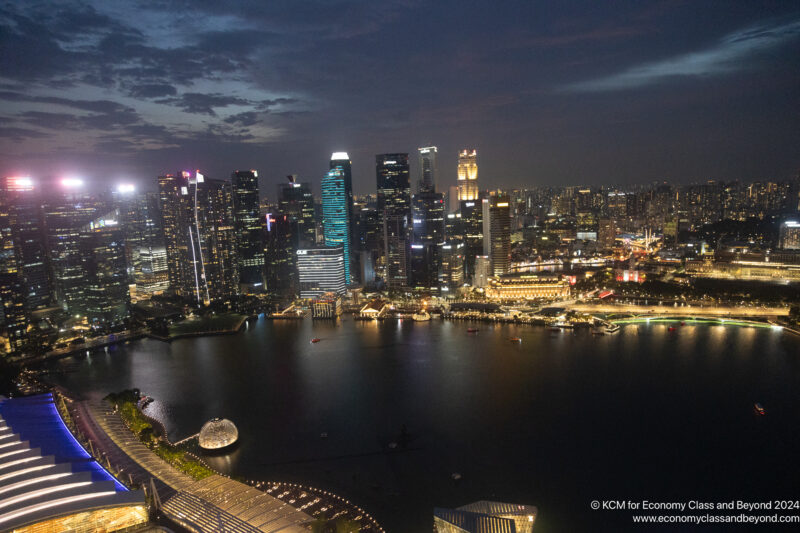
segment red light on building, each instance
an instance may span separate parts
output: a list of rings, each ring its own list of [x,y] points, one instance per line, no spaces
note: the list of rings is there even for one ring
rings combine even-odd
[[[33,180],[29,177],[25,177],[16,176],[12,177],[6,177],[6,189],[10,191],[25,191],[34,189]]]

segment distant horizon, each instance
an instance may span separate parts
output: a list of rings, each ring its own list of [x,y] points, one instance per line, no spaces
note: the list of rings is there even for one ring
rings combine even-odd
[[[493,190],[578,187],[599,188],[631,188],[667,184],[680,187],[715,182],[729,183],[782,182],[800,180],[800,168],[793,174],[779,177],[773,176],[762,176],[750,178],[701,178],[672,180],[667,178],[625,182],[587,182],[563,183],[493,184],[487,187],[482,175],[480,151],[478,149],[478,186],[481,191]],[[72,172],[41,174],[21,172],[2,174],[3,178],[19,176],[29,177],[35,180],[56,180],[66,177],[79,177],[86,181],[86,185],[102,185],[110,190],[121,184],[134,184],[137,191],[157,191],[157,177],[189,169],[193,171],[198,170],[197,165],[184,168],[178,167],[160,172],[150,177],[112,177],[106,181],[88,173]],[[318,196],[321,177],[328,169],[321,171],[319,176],[309,179],[305,176],[290,172],[274,175],[265,175],[264,170],[254,167],[244,167],[240,166],[220,175],[216,174],[201,167],[199,169],[204,176],[211,179],[229,180],[234,172],[244,170],[256,170],[258,174],[260,190],[268,195],[274,195],[276,191],[268,190],[286,182],[287,175],[296,174],[298,182],[311,183],[313,195]],[[375,153],[409,153],[410,181],[412,193],[416,192],[419,175],[419,167],[416,152],[385,152]],[[457,157],[453,157],[453,180],[443,185],[441,176],[442,164],[441,149],[437,161],[439,171],[437,192],[446,193],[451,186],[456,186],[455,171],[457,164]],[[354,195],[365,196],[377,193],[374,184],[371,190],[363,191],[354,186]],[[353,162],[354,183],[356,176],[363,176],[364,169]],[[375,166],[374,161],[370,167],[373,183],[375,180]],[[328,164],[329,159],[323,161]]]

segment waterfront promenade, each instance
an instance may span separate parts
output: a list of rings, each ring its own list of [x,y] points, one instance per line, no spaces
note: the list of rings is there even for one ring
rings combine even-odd
[[[637,316],[656,315],[695,316],[712,317],[765,318],[784,317],[789,315],[789,306],[772,307],[758,306],[696,306],[644,305],[622,304],[590,303],[582,303],[576,302],[563,305],[566,310],[590,314],[629,314]],[[556,302],[553,306],[559,306]]]
[[[219,475],[213,475],[198,481],[176,469],[160,458],[135,437],[111,407],[99,402],[81,401],[70,404],[70,411],[80,431],[91,443],[92,451],[109,463],[122,479],[150,488],[151,479],[157,490],[160,510],[169,518],[191,530],[201,532],[228,531],[245,533],[252,532],[276,532],[289,533],[307,531],[306,525],[314,520],[311,516],[278,499],[250,486]]]

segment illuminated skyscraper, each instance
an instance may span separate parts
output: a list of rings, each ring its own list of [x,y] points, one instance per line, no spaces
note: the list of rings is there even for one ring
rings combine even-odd
[[[510,200],[508,196],[493,196],[488,199],[483,200],[484,224],[484,254],[489,256],[493,276],[499,276],[508,272],[511,255],[510,228]]]
[[[348,286],[351,282],[350,258],[351,250],[351,239],[350,218],[348,214],[348,201],[344,171],[338,167],[330,170],[322,179],[321,186],[324,233],[325,245],[329,247],[341,247],[344,254],[345,282]]]
[[[28,177],[9,177],[4,179],[0,204],[0,208],[8,213],[12,238],[15,246],[15,254],[20,281],[22,284],[26,310],[31,311],[49,306],[51,302],[52,293],[45,246],[45,236],[41,192],[40,188],[36,188],[32,179]]]
[[[297,182],[296,175],[287,176],[288,182],[279,184],[278,193],[278,215],[287,216],[296,223],[295,241],[294,245],[295,249],[314,247],[316,240],[316,224],[314,210],[314,200],[311,189],[310,184]]]
[[[347,152],[334,152],[331,157],[329,170],[338,170],[341,174],[343,180],[346,199],[348,223],[351,231],[351,243],[355,240],[354,231],[353,215],[354,211],[353,204],[354,202],[352,184],[352,164]]]
[[[212,301],[227,298],[238,293],[239,273],[236,246],[233,209],[232,188],[230,182],[208,179],[199,172],[192,173],[185,171],[175,176],[170,175],[159,177],[163,227],[167,253],[170,283],[176,294],[191,299],[197,303],[207,305]]]
[[[440,255],[438,245],[444,241],[445,234],[444,205],[443,195],[429,190],[424,190],[412,196],[412,235],[410,253],[409,286],[422,290],[438,289],[439,283]]]
[[[329,292],[339,295],[345,294],[346,290],[343,248],[324,247],[323,248],[303,249],[297,250],[297,268],[298,272],[301,298],[315,298]]]
[[[241,290],[247,293],[259,293],[264,291],[264,249],[262,223],[259,211],[259,191],[258,174],[256,170],[235,171],[232,175],[236,246]]]
[[[411,207],[408,154],[403,152],[393,154],[381,154],[376,156],[377,196],[377,208],[382,217],[385,266],[384,280],[388,288],[401,288],[407,284],[408,254]]]
[[[119,211],[115,209],[91,221],[80,229],[80,247],[85,266],[84,310],[90,322],[118,323],[127,316],[129,299],[128,280],[123,227],[119,223]]]
[[[100,207],[99,202],[84,191],[81,183],[65,181],[49,191],[49,197],[46,202],[44,212],[47,242],[55,299],[59,305],[71,314],[86,315],[87,266],[81,246],[81,229],[97,217]]]
[[[296,249],[298,221],[286,214],[277,214],[267,213],[265,229],[265,256],[266,290],[269,295],[282,301],[292,300],[296,296],[297,288]]]
[[[8,339],[10,353],[15,355],[26,350],[28,343],[27,327],[29,322],[26,310],[23,286],[18,269],[18,261],[14,251],[16,247],[12,235],[11,217],[6,209],[0,209],[0,302],[4,327]]]
[[[418,148],[420,169],[420,173],[419,188],[420,192],[425,191],[436,191],[438,187],[437,150],[435,146]]]
[[[477,181],[478,176],[477,155],[476,149],[471,150],[465,149],[460,152],[458,160],[458,199],[461,201],[474,201],[479,199],[479,193]]]
[[[161,212],[162,228],[167,257],[168,273],[170,287],[178,296],[189,297],[194,293],[193,273],[189,243],[189,210],[186,205],[188,192],[188,172],[179,172],[175,174],[167,174],[158,177],[159,200]]]
[[[786,220],[780,225],[779,234],[779,248],[787,250],[800,250],[800,222],[793,220]]]

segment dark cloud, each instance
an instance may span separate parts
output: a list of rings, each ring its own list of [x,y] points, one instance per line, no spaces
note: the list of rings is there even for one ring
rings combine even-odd
[[[224,122],[230,124],[236,124],[242,126],[251,126],[260,122],[260,114],[256,112],[244,112],[238,114],[229,116],[224,119]]]
[[[794,175],[800,163],[796,148],[800,141],[795,112],[800,85],[800,39],[795,39],[798,10],[786,2],[731,0],[722,11],[716,3],[661,1],[610,4],[587,0],[553,3],[510,0],[502,3],[398,0],[273,0],[268,2],[200,0],[144,0],[136,3],[95,0],[62,0],[56,3],[13,0],[0,4],[0,109],[4,120],[0,150],[9,169],[23,159],[32,170],[50,160],[55,167],[65,152],[89,169],[112,165],[150,176],[181,165],[206,166],[219,176],[238,166],[320,177],[329,151],[348,150],[353,157],[356,189],[374,190],[374,153],[414,150],[419,144],[439,145],[441,182],[454,181],[456,151],[465,145],[478,147],[481,182],[487,186],[547,182],[643,181],[671,175],[683,179]]]
[[[178,97],[158,100],[157,103],[162,103],[172,105],[180,108],[189,113],[215,115],[215,108],[221,108],[236,105],[252,105],[251,101],[237,97],[218,94],[184,93]]]
[[[152,98],[168,96],[172,96],[177,94],[177,90],[173,85],[153,83],[154,84],[146,84],[133,86],[129,90],[129,94],[134,97],[141,98]]]

